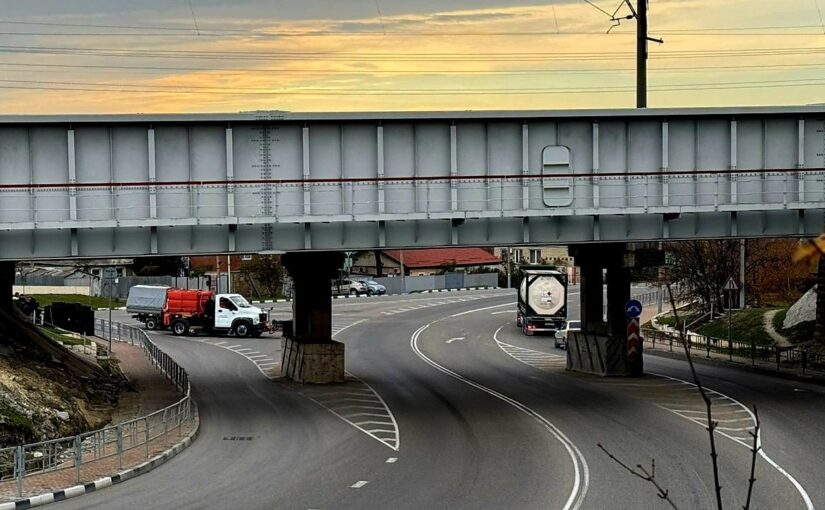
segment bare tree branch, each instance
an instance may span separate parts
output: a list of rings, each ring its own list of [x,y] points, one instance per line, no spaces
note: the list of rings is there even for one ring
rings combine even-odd
[[[719,423],[713,420],[712,409],[712,402],[699,377],[696,371],[686,339],[682,330],[680,328],[679,333],[680,337],[690,369],[692,377],[706,406],[707,425],[706,430],[708,431],[710,444],[716,497],[717,510],[723,510],[718,463],[718,454],[716,449],[714,432]],[[677,324],[678,322],[678,312],[670,284],[668,282],[667,287],[669,298]]]
[[[655,479],[655,459],[651,459],[651,471],[646,470],[642,465],[637,465],[635,469],[630,467],[619,459],[609,451],[600,443],[597,446],[612,460],[621,466],[631,474],[641,479],[650,483],[656,488],[657,496],[665,501],[675,510],[679,510],[675,503],[670,498],[669,491],[661,486]]]
[[[756,480],[755,475],[756,462],[758,453],[761,448],[759,437],[761,424],[756,406],[754,406],[753,410],[755,421],[755,427],[753,432],[749,432],[753,440],[751,451],[752,453],[750,476],[748,480],[748,487],[746,503],[743,507],[743,510],[749,510],[750,506],[753,489],[754,484]]]

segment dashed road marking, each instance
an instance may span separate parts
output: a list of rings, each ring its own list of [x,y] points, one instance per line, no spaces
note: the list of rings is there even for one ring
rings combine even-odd
[[[386,463],[396,463],[398,459],[399,458],[393,457],[391,457],[386,460]]]
[[[447,344],[449,344],[459,340],[464,340],[464,337],[455,337],[446,341]]]
[[[364,486],[370,482],[366,481],[362,481],[359,481],[350,486],[352,488],[358,489],[363,487]]]

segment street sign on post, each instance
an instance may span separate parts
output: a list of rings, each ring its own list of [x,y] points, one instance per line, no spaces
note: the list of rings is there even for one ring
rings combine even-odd
[[[108,332],[108,356],[111,357],[112,349],[112,305],[111,301],[113,296],[117,291],[116,287],[118,274],[116,268],[108,267],[103,269],[102,274],[102,281],[101,290],[104,296],[109,297],[108,312],[109,323]]]
[[[732,361],[732,320],[733,294],[739,290],[739,285],[733,277],[729,277],[722,289],[728,293],[728,307],[727,311],[728,319],[728,341],[729,361]]]
[[[738,291],[739,289],[739,285],[733,277],[729,277],[724,286],[723,285],[723,290],[730,292]]]
[[[639,318],[632,318],[628,320],[627,337],[627,358],[629,363],[634,363],[639,354],[641,340]]]
[[[625,310],[628,318],[634,319],[640,317],[643,309],[643,307],[640,301],[633,299],[627,302],[625,306]]]

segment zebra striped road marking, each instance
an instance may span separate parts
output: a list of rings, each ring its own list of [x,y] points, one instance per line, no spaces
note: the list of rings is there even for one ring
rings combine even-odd
[[[502,341],[498,339],[498,335],[503,326],[496,330],[493,336],[493,339],[501,350],[514,359],[524,364],[543,371],[553,371],[561,369],[566,369],[567,363],[566,356],[559,355],[516,346]]]

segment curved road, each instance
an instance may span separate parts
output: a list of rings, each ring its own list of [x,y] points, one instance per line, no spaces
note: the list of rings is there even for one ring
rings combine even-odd
[[[647,377],[640,379],[603,379],[565,372],[563,352],[553,348],[551,338],[523,337],[514,326],[514,295],[503,290],[335,301],[335,337],[347,344],[347,367],[353,378],[343,386],[301,387],[274,379],[281,342],[264,339],[204,338],[180,339],[156,333],[155,340],[189,371],[201,415],[201,435],[189,449],[156,470],[118,486],[58,504],[56,508],[296,508],[307,509],[428,508],[585,508],[665,508],[647,483],[632,477],[597,448],[599,442],[631,465],[656,459],[657,478],[681,508],[713,508],[714,495],[707,444],[694,388],[689,383],[685,362],[646,355]],[[823,388],[759,375],[720,366],[698,365],[705,384],[717,392],[713,398],[727,436],[718,438],[725,508],[743,506],[751,456],[744,442],[752,424],[741,404],[758,404],[767,459],[759,458],[753,508],[825,508],[825,488],[818,482],[825,455]],[[290,305],[274,305],[274,313],[286,313]],[[574,302],[570,315],[579,314]]]

